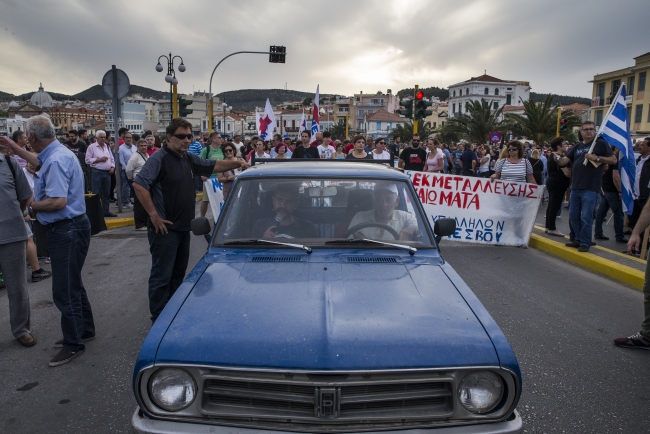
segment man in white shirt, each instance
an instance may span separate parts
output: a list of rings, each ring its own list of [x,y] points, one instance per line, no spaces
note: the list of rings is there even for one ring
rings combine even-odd
[[[333,154],[334,154],[335,150],[334,146],[332,146],[331,134],[328,130],[322,133],[323,137],[323,143],[318,146],[317,148],[321,159],[327,159],[327,160],[331,159]]]
[[[90,145],[86,152],[85,160],[91,169],[91,183],[92,193],[101,196],[103,211],[105,217],[118,217],[109,211],[110,199],[111,174],[113,174],[115,166],[113,154],[109,145],[106,144],[106,133],[99,129],[96,133],[97,142]]]
[[[417,221],[413,215],[407,212],[395,209],[399,203],[399,198],[397,186],[392,182],[388,181],[383,183],[377,183],[373,191],[373,209],[357,213],[350,222],[348,229],[351,229],[358,225],[366,223],[368,227],[360,228],[351,235],[357,238],[366,238],[376,240],[412,240],[418,231],[418,226]],[[394,230],[398,235],[397,239],[392,232],[380,226],[388,226]],[[374,226],[372,223],[378,223]]]

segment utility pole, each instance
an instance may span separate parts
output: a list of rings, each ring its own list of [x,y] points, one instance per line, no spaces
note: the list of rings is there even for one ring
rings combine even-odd
[[[348,140],[349,140],[349,114],[345,116],[345,139]]]
[[[562,109],[561,107],[558,107],[557,119],[556,132],[556,136],[557,138],[560,134],[561,121]]]
[[[173,103],[173,113],[172,118],[177,118],[178,116],[178,99],[177,88],[177,84],[173,84],[172,105]]]

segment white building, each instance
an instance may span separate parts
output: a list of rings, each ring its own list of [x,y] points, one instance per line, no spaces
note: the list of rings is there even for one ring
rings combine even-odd
[[[121,101],[121,121],[118,128],[123,127],[127,128],[131,133],[141,135],[143,134],[145,130],[155,130],[158,126],[158,122],[151,121],[147,120],[147,112],[145,104],[134,102],[125,102],[125,99]],[[106,127],[106,131],[116,134],[112,102],[105,103]]]
[[[394,113],[390,113],[386,110],[380,109],[373,113],[366,115],[365,122],[363,126],[366,134],[371,136],[374,138],[387,136],[397,125],[406,123],[409,120]]]
[[[448,113],[450,118],[466,113],[468,110],[468,101],[481,101],[482,98],[491,103],[492,110],[504,106],[520,105],[524,102],[530,99],[530,88],[529,82],[506,80],[502,80],[485,74],[478,77],[473,77],[466,81],[454,84],[449,86]]]

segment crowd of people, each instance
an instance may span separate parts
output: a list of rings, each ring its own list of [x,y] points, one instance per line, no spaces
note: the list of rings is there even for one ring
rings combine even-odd
[[[32,268],[32,282],[51,277],[53,301],[61,313],[62,338],[53,345],[61,349],[48,363],[56,367],[72,360],[85,351],[85,342],[95,338],[93,311],[80,275],[90,243],[90,223],[86,213],[84,194],[100,195],[104,216],[110,217],[109,204],[115,201],[115,184],[120,177],[122,207],[134,208],[135,229],[146,231],[152,257],[148,291],[151,320],[155,321],[184,278],[189,259],[190,223],[195,216],[195,196],[206,181],[214,177],[222,184],[225,198],[237,175],[260,159],[383,160],[404,170],[434,172],[547,185],[546,231],[550,235],[565,236],[554,227],[564,201],[568,200],[570,231],[568,246],[587,253],[593,244],[592,237],[604,239],[602,224],[609,209],[614,214],[616,241],[627,243],[631,254],[638,248],[641,235],[650,224],[650,137],[634,145],[638,154],[634,212],[626,219],[622,215],[621,178],[617,167],[618,155],[601,137],[592,145],[596,132],[593,122],[584,122],[580,130],[581,142],[570,144],[562,136],[542,145],[515,140],[499,144],[462,143],[450,145],[414,134],[409,143],[398,138],[355,136],[350,140],[333,140],[329,132],[319,132],[313,137],[305,130],[296,141],[276,134],[268,142],[256,136],[243,141],[240,135],[225,139],[218,132],[195,137],[190,123],[180,118],[171,120],[163,140],[148,131],[141,137],[125,129],[119,130],[117,140],[102,130],[89,137],[85,131],[72,131],[59,141],[49,117],[36,116],[26,120],[25,131],[17,132],[11,139],[0,137],[0,175],[4,181],[0,186],[0,204],[6,212],[0,213],[0,261],[10,306],[10,323],[13,335],[25,347],[35,346],[36,341],[30,329],[29,297],[26,282],[26,262]],[[650,349],[650,285],[645,285],[646,316],[641,333],[614,341],[618,346]],[[39,258],[36,252],[39,244],[47,248],[48,256]],[[201,216],[207,212],[208,199],[204,194],[201,205]],[[51,263],[51,272],[41,269],[39,259]]]

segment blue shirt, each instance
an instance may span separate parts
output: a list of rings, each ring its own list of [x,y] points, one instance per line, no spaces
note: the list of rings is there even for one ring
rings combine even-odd
[[[188,152],[189,152],[197,156],[200,156],[200,154],[203,148],[199,141],[194,141],[189,147]]]
[[[125,170],[129,160],[132,155],[136,152],[137,148],[133,143],[130,147],[124,144],[119,147],[119,153],[121,168],[121,170]]]
[[[450,154],[448,150],[447,149],[443,149],[443,154],[445,155],[444,162],[444,169],[446,170],[448,169]]]
[[[37,212],[37,218],[40,223],[45,225],[62,220],[76,217],[86,212],[84,192],[84,177],[77,155],[55,140],[37,156],[41,166],[40,170],[35,178],[34,187],[34,200],[38,202],[50,198],[67,198],[67,205],[59,210],[51,212]]]

